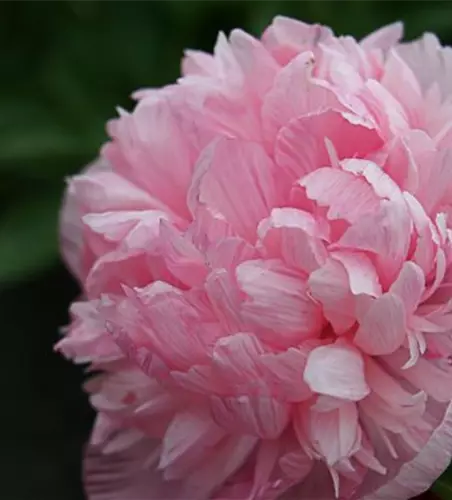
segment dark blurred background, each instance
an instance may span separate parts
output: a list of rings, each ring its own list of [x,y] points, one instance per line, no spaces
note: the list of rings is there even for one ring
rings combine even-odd
[[[170,83],[178,77],[183,48],[196,48],[211,51],[218,31],[240,27],[257,36],[276,13],[330,25],[338,33],[360,37],[384,24],[398,20],[405,21],[407,40],[427,31],[436,32],[445,44],[452,42],[452,3],[428,1],[243,1],[120,1],[0,2],[0,322],[2,343],[0,369],[0,500],[81,500],[80,473],[80,451],[91,424],[92,414],[80,389],[83,372],[53,353],[52,348],[59,335],[59,327],[67,322],[67,306],[77,293],[77,287],[59,260],[56,233],[58,211],[65,179],[96,156],[97,149],[105,139],[104,122],[115,114],[115,105],[130,108],[132,104],[128,97],[134,89]],[[444,498],[452,498],[452,490],[442,484]]]

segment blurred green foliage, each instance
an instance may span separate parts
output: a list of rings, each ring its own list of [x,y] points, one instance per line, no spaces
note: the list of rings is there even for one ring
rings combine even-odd
[[[452,2],[416,1],[286,1],[121,1],[0,2],[0,230],[0,314],[6,339],[7,360],[0,365],[0,380],[7,381],[20,363],[25,366],[14,379],[14,383],[2,386],[4,408],[14,408],[6,425],[10,435],[4,444],[8,475],[2,486],[1,500],[61,500],[78,499],[78,449],[88,430],[86,408],[75,395],[80,379],[69,374],[51,353],[51,345],[56,339],[57,326],[65,322],[67,305],[75,293],[74,287],[58,263],[57,220],[65,179],[94,158],[105,138],[104,123],[115,114],[115,106],[131,107],[130,93],[137,88],[164,85],[178,78],[181,55],[185,47],[211,51],[219,29],[227,32],[238,26],[258,36],[274,15],[281,14],[330,25],[338,34],[351,34],[359,38],[384,24],[400,20],[405,22],[407,40],[427,31],[436,32],[444,43],[452,42]],[[435,490],[445,499],[452,499],[450,474],[442,477]],[[32,419],[28,417],[31,407],[36,408]],[[18,481],[24,475],[27,481]]]
[[[451,17],[452,3],[425,1],[410,2],[368,1],[291,1],[191,1],[137,2],[77,1],[55,2],[1,2],[0,7],[0,57],[2,68],[0,107],[0,284],[26,277],[53,264],[57,256],[57,240],[55,236],[57,212],[65,177],[74,173],[95,156],[104,139],[104,122],[115,114],[115,105],[131,107],[128,96],[134,89],[145,86],[159,86],[173,81],[178,76],[181,54],[185,47],[212,49],[217,32],[239,26],[257,35],[275,14],[283,14],[330,25],[339,33],[349,33],[359,37],[384,24],[399,19],[405,20],[407,37],[411,38],[426,30],[435,31],[446,41],[452,37]]]

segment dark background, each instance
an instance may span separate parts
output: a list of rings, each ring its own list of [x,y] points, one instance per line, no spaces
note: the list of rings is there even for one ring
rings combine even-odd
[[[58,330],[67,320],[67,306],[77,293],[77,287],[59,260],[56,233],[58,211],[65,178],[95,157],[98,148],[104,140],[104,122],[115,114],[115,106],[132,107],[128,97],[134,89],[171,83],[178,75],[183,48],[196,48],[211,51],[218,31],[240,27],[257,35],[275,14],[283,14],[329,25],[338,33],[360,37],[386,23],[402,19],[406,25],[406,38],[410,39],[425,31],[435,31],[445,43],[452,42],[452,2],[410,1],[245,1],[199,1],[122,1],[0,2],[0,335],[2,339],[0,357],[0,500],[79,500],[83,498],[79,482],[81,446],[89,430],[92,414],[80,389],[83,372],[52,352],[52,347],[59,335]],[[445,499],[452,499],[452,491],[444,481],[440,487]]]

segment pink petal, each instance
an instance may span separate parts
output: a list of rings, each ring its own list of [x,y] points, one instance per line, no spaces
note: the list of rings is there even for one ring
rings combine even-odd
[[[405,369],[402,369],[407,360],[408,356],[406,352],[400,350],[384,358],[384,360],[392,369],[397,371],[401,377],[405,378],[415,387],[429,395],[435,400],[442,403],[448,403],[452,397],[452,386],[450,382],[452,371],[448,363],[447,359],[438,361],[430,360],[420,357],[415,365]]]
[[[306,286],[301,277],[277,261],[268,260],[266,261],[256,260],[243,263],[236,269],[237,280],[246,297],[241,308],[242,316],[250,325],[277,332],[277,335],[273,335],[267,339],[276,344],[291,344],[294,340],[316,335],[323,328],[323,321],[320,309],[307,295]]]
[[[294,118],[284,127],[279,132],[275,147],[275,162],[288,174],[288,178],[292,181],[302,178],[307,174],[320,167],[330,166],[329,154],[325,144],[325,138],[329,139],[335,147],[339,159],[358,157],[363,157],[379,148],[382,142],[375,129],[363,120],[355,116],[329,109],[317,114],[311,114]]]
[[[401,469],[395,477],[389,483],[385,484],[374,493],[366,496],[363,500],[404,500],[418,495],[430,488],[432,483],[440,476],[450,463],[450,456],[452,449],[452,407],[449,406],[440,425],[439,425],[421,451],[416,455],[414,459],[402,465]]]
[[[355,175],[351,173],[331,168],[320,168],[306,176],[300,181],[300,185],[306,188],[308,198],[316,201],[319,206],[324,206],[328,207],[327,217],[330,219],[344,219],[352,223],[359,221],[365,213],[373,212],[378,209],[380,201],[371,186],[360,176]]]
[[[234,139],[220,139],[206,149],[197,164],[188,196],[188,204],[194,215],[198,206],[204,205],[214,212],[220,212],[230,224],[234,226],[240,234],[252,240],[258,223],[270,213],[271,207],[275,201],[273,173],[274,167],[272,162],[259,145],[252,143],[248,143]]]
[[[238,29],[231,31],[230,40],[231,48],[239,65],[244,73],[245,77],[253,91],[257,96],[262,98],[268,91],[271,87],[275,76],[280,67],[275,60],[259,41],[243,31]]]
[[[180,495],[180,484],[163,480],[162,474],[157,471],[155,462],[156,442],[143,438],[140,442],[126,450],[117,453],[105,454],[99,447],[88,446],[85,456],[84,471],[84,482],[88,500],[106,500],[143,499],[151,497],[158,498],[162,500],[170,500]]]
[[[340,262],[344,267],[349,279],[349,287],[351,292],[355,295],[366,294],[372,296],[379,296],[382,290],[379,282],[379,278],[375,267],[369,258],[364,254],[356,252],[346,251],[337,251],[330,254],[333,259]]]
[[[268,353],[261,356],[260,362],[266,369],[264,376],[273,394],[280,399],[292,402],[297,402],[305,400],[311,397],[312,393],[309,387],[303,379],[303,375],[305,366],[309,352],[316,346],[303,348],[289,348],[287,351],[279,353]]]
[[[212,448],[225,436],[224,431],[217,426],[212,420],[208,412],[201,408],[196,409],[187,410],[176,415],[172,421],[165,434],[162,444],[162,449],[159,466],[160,469],[165,469],[164,473],[165,479],[176,479],[181,478],[196,466],[196,463],[202,460],[205,455],[210,453]]]
[[[143,211],[129,211],[94,213],[83,216],[83,222],[94,232],[101,235],[107,241],[116,243],[120,242],[140,223],[146,224],[150,229],[152,228],[155,238],[159,232],[159,224],[161,220],[168,219],[168,215],[164,212],[155,210]]]
[[[235,269],[240,263],[257,258],[257,253],[255,247],[251,245],[243,239],[236,237],[226,237],[209,247],[206,254],[207,263],[211,269]]]
[[[206,500],[210,499],[212,492],[222,485],[226,479],[233,475],[249,458],[255,447],[258,442],[258,438],[251,436],[234,435],[227,439],[216,448],[209,459],[199,466],[187,477],[184,488],[180,494],[180,498]]]
[[[427,133],[421,130],[411,130],[402,137],[396,137],[387,145],[388,155],[384,163],[384,170],[402,189],[412,193],[416,192],[419,186],[419,167],[418,163],[419,157],[434,149],[434,143]]]
[[[372,187],[376,195],[380,198],[386,198],[395,202],[403,203],[403,196],[401,190],[391,177],[378,165],[371,161],[352,158],[354,159],[346,159],[341,162],[341,167],[346,171],[362,176]]]
[[[382,286],[388,286],[396,278],[407,255],[411,239],[411,232],[412,222],[405,203],[397,201],[382,200],[380,204],[380,209],[373,214],[365,214],[353,225],[346,231],[337,244],[338,247],[362,250],[374,253],[376,257],[377,266]]]
[[[219,322],[223,325],[227,331],[236,332],[243,326],[243,321],[240,315],[241,299],[241,294],[238,288],[235,280],[231,273],[225,269],[220,269],[211,273],[208,277],[205,284],[205,289]]]
[[[416,195],[417,198],[428,214],[434,214],[442,203],[451,203],[450,191],[450,187],[452,180],[452,175],[450,165],[452,158],[452,152],[448,149],[439,152],[435,152],[424,156],[419,166],[420,182],[419,180],[420,187]]]
[[[390,292],[400,298],[404,304],[405,310],[408,315],[413,313],[415,311],[421,300],[422,295],[425,289],[425,277],[421,268],[413,262],[409,261],[404,263],[397,280],[391,285]]]
[[[269,27],[265,31],[262,38],[264,44],[281,64],[286,65],[293,58],[302,52],[315,49],[319,43],[328,41],[333,38],[333,34],[330,28],[316,24],[314,25],[308,24],[301,21],[283,16],[276,16]]]
[[[301,451],[297,452],[291,452],[286,454],[280,459],[279,463],[283,472],[289,476],[289,477],[301,482],[309,473],[312,469],[313,465],[313,460],[307,455]]]
[[[209,209],[204,206],[199,206],[194,215],[194,219],[187,229],[187,234],[191,239],[196,247],[205,252],[211,245],[223,240],[224,238],[238,236],[234,229],[225,219],[222,215]]]
[[[364,361],[358,351],[345,345],[330,345],[316,348],[309,355],[304,374],[304,379],[312,391],[318,393],[352,401],[358,401],[368,395],[370,391],[365,380],[364,373]]]
[[[272,88],[267,94],[263,103],[262,114],[265,135],[270,144],[275,140],[279,130],[293,118],[311,113],[317,113],[326,109],[342,109],[334,93],[330,90],[313,81],[310,75],[314,61],[312,52],[303,52],[296,57],[278,73]]]
[[[151,272],[145,255],[136,251],[129,251],[129,252],[117,250],[108,253],[99,258],[91,269],[85,281],[85,288],[87,295],[91,298],[97,298],[104,293],[121,294],[123,285],[138,287],[144,286],[153,280],[154,276]]]
[[[212,55],[205,53],[201,51],[193,50],[186,50],[184,53],[184,58],[182,62],[182,72],[184,76],[189,75],[212,76],[216,75],[216,63]]]
[[[188,237],[182,234],[169,224],[162,221],[160,228],[160,242],[162,255],[170,272],[183,283],[188,286],[194,286],[203,282],[207,275],[208,271],[204,257],[195,247],[191,242]]]
[[[98,361],[104,360],[106,361],[113,360],[123,357],[117,346],[106,330],[101,318],[99,318],[98,311],[100,304],[100,300],[93,300],[88,302],[74,302],[71,306],[70,311],[72,322],[68,329],[64,338],[56,346],[56,350],[63,353],[66,357],[71,358],[77,363],[85,363],[95,358]]]
[[[371,358],[366,358],[366,379],[372,392],[377,395],[392,407],[397,408],[398,406],[407,407],[412,407],[420,403],[425,403],[425,395],[419,393],[413,394],[405,390],[395,377],[391,376],[380,364]]]
[[[185,194],[189,184],[192,173],[191,160],[191,153],[188,142],[184,136],[172,107],[165,99],[150,101],[143,100],[139,103],[132,115],[124,115],[110,125],[109,132],[114,140],[104,147],[103,154],[114,166],[116,170],[171,208],[180,216],[189,216],[185,201]]]
[[[276,439],[281,435],[289,422],[290,418],[290,406],[286,403],[278,401],[270,397],[256,397],[241,396],[237,397],[211,397],[211,408],[213,417],[216,423],[229,432],[245,434],[258,436],[264,439]]]
[[[396,22],[379,29],[366,36],[360,43],[365,50],[380,49],[386,50],[396,45],[403,36],[403,23],[399,22]]]
[[[378,124],[382,135],[386,139],[391,139],[394,135],[403,134],[408,128],[408,118],[405,111],[402,106],[383,85],[375,80],[369,79],[365,84],[359,94],[360,99],[363,101]]]
[[[358,318],[359,324],[359,328],[355,336],[354,343],[366,353],[372,355],[380,355],[392,353],[402,345],[407,335],[406,316],[405,308],[402,299],[392,293],[388,293],[376,299],[363,316]]]
[[[257,495],[261,489],[266,487],[269,481],[271,475],[279,457],[280,451],[279,441],[275,440],[268,440],[266,441],[262,441],[258,449],[256,459],[256,464],[254,474],[254,480],[252,494]]]
[[[213,353],[212,360],[214,368],[226,382],[233,387],[242,386],[247,386],[251,380],[252,385],[249,389],[259,390],[259,380],[262,375],[260,367],[260,356],[265,352],[259,340],[251,334],[238,333],[219,340],[215,346]]]
[[[399,45],[397,50],[413,71],[421,86],[424,91],[428,91],[435,82],[439,86],[443,99],[450,95],[450,83],[452,76],[452,51],[447,47],[442,47],[437,37],[431,33],[425,33],[423,37],[412,42]]]
[[[92,172],[89,170],[82,174],[76,176],[71,179],[71,183],[75,191],[77,198],[82,201],[83,207],[86,212],[96,212],[125,211],[159,209],[163,209],[166,207],[157,200],[153,198],[145,191],[111,170],[104,169]]]
[[[149,297],[145,304],[138,295],[137,305],[143,321],[138,325],[143,329],[143,337],[169,366],[175,369],[187,369],[194,364],[208,360],[213,344],[222,334],[222,328],[210,319],[203,317],[203,311],[198,310],[190,304],[178,290],[163,292]],[[170,316],[172,321],[168,322]]]
[[[325,262],[327,253],[323,240],[328,238],[328,227],[320,223],[309,213],[290,208],[273,209],[270,217],[261,222],[258,229],[258,233],[267,252],[267,258],[282,258],[288,266],[300,269],[308,273],[312,272]]]
[[[328,466],[334,466],[342,459],[350,457],[356,452],[360,445],[360,437],[361,433],[358,421],[358,412],[355,404],[350,402],[342,405],[339,409],[328,412],[316,413],[312,412],[310,416],[309,423],[306,430],[308,438],[316,452],[320,454],[325,460]]]
[[[311,273],[308,280],[309,291],[312,297],[322,305],[324,314],[326,318],[331,324],[335,332],[338,334],[344,333],[352,327],[355,322],[355,316],[353,295],[350,290],[349,277],[345,268],[339,261],[329,258],[323,266]]]
[[[404,107],[410,119],[411,123],[415,124],[419,123],[419,113],[422,112],[421,104],[423,98],[420,85],[413,72],[403,59],[400,56],[396,50],[391,50],[385,62],[385,66],[383,75],[381,79],[381,83]],[[403,80],[403,86],[399,85],[401,80]]]

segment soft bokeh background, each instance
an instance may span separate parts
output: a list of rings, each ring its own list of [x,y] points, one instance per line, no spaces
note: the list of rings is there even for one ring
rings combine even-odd
[[[211,50],[219,29],[228,32],[237,26],[257,35],[275,14],[283,14],[332,26],[337,33],[348,33],[360,37],[383,24],[402,19],[406,25],[406,36],[409,40],[424,31],[435,31],[445,43],[452,43],[452,2],[416,1],[249,1],[152,1],[146,2],[122,1],[0,2],[0,333],[2,341],[0,368],[0,499],[5,500],[79,500],[83,498],[79,481],[81,446],[88,432],[92,416],[81,390],[82,371],[61,359],[51,351],[58,336],[58,327],[67,321],[67,306],[77,293],[77,288],[59,260],[56,234],[57,216],[65,178],[95,157],[99,146],[105,140],[104,122],[115,114],[115,105],[130,108],[129,94],[138,87],[163,85],[177,79],[182,51],[186,47]],[[447,478],[438,487],[445,499],[452,499]]]

